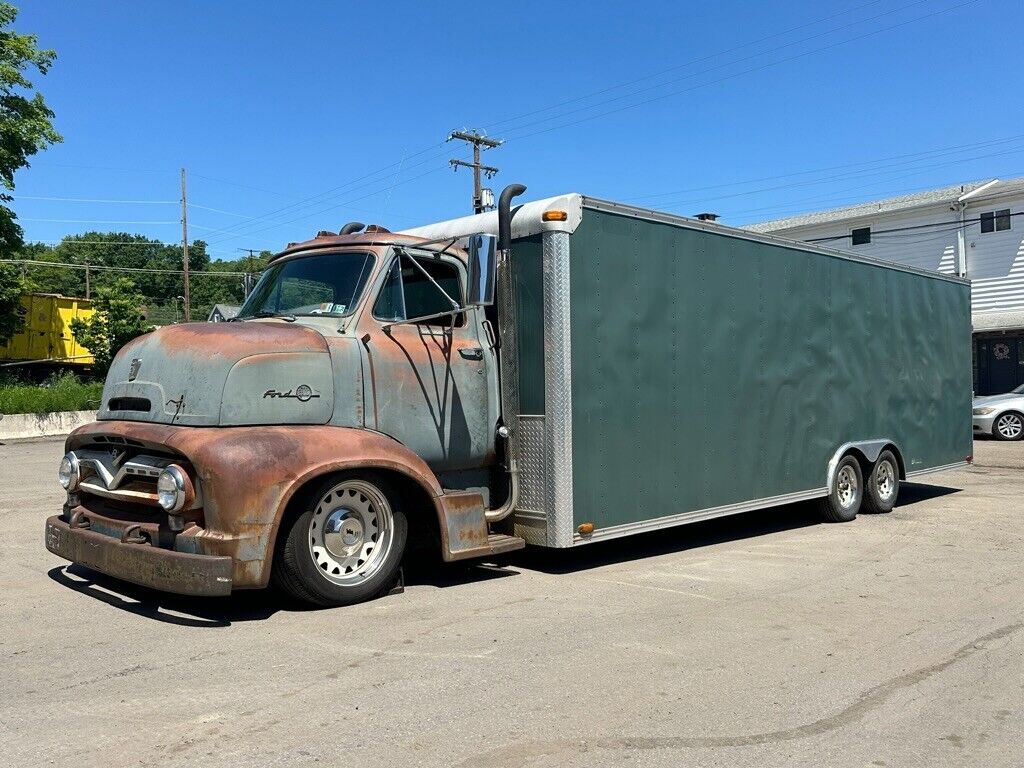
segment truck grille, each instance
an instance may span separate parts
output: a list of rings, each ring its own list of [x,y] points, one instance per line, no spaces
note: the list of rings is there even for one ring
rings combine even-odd
[[[74,451],[79,460],[83,476],[79,486],[79,492],[111,500],[154,506],[158,506],[156,484],[162,470],[172,464],[177,464],[192,476],[190,464],[180,459],[144,453],[132,446],[114,444],[109,447],[94,447],[78,449]],[[194,508],[201,506],[198,488]]]

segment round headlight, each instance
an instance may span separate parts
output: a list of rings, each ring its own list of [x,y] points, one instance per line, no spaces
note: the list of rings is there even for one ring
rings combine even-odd
[[[186,500],[186,488],[187,480],[181,469],[176,466],[172,465],[163,470],[158,478],[157,485],[158,502],[162,508],[169,512],[177,512],[181,510]]]
[[[62,487],[69,492],[76,490],[80,481],[80,467],[78,458],[73,452],[69,452],[63,457],[58,470],[58,479]]]

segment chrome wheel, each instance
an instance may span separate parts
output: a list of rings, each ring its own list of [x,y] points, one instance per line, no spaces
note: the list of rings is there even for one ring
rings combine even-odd
[[[995,424],[995,429],[1002,438],[1008,440],[1015,440],[1019,438],[1024,430],[1024,421],[1020,415],[1012,413],[1002,415],[998,418]]]
[[[836,480],[837,498],[840,505],[843,509],[849,509],[853,507],[857,504],[859,496],[859,487],[857,475],[852,466],[846,465],[839,470]]]
[[[320,573],[335,585],[350,587],[360,585],[373,577],[387,558],[395,540],[392,509],[385,495],[373,485],[362,480],[350,479],[338,483],[320,498],[310,519],[308,537],[310,554]]]
[[[891,462],[886,459],[882,459],[876,466],[875,473],[876,488],[879,499],[884,502],[891,500],[895,494],[897,486],[897,477],[895,468]]]

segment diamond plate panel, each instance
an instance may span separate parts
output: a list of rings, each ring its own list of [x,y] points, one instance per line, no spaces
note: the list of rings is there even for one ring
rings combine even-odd
[[[520,493],[517,511],[545,514],[548,508],[545,499],[547,471],[547,464],[545,452],[545,416],[524,415],[518,418],[520,445],[519,467]]]
[[[545,453],[548,464],[546,500],[549,504],[547,519],[547,545],[554,547],[572,547],[574,530],[573,509],[572,422],[570,308],[570,234],[562,232],[545,232],[542,239],[543,256],[545,351]]]

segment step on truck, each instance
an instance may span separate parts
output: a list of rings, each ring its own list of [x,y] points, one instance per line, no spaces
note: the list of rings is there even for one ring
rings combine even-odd
[[[45,544],[54,554],[120,579],[175,593],[212,596],[275,584],[297,599],[319,605],[350,604],[391,591],[407,548],[436,547],[444,561],[492,557],[529,545],[559,549],[804,500],[816,500],[827,521],[852,521],[859,512],[888,512],[897,500],[900,481],[968,462],[972,454],[969,286],[966,280],[715,224],[572,194],[512,206],[525,187],[506,187],[497,210],[397,232],[356,223],[288,247],[272,259],[234,322],[177,324],[137,338],[121,350],[109,371],[97,420],[70,434],[58,477],[67,494],[62,513],[46,520]]]

